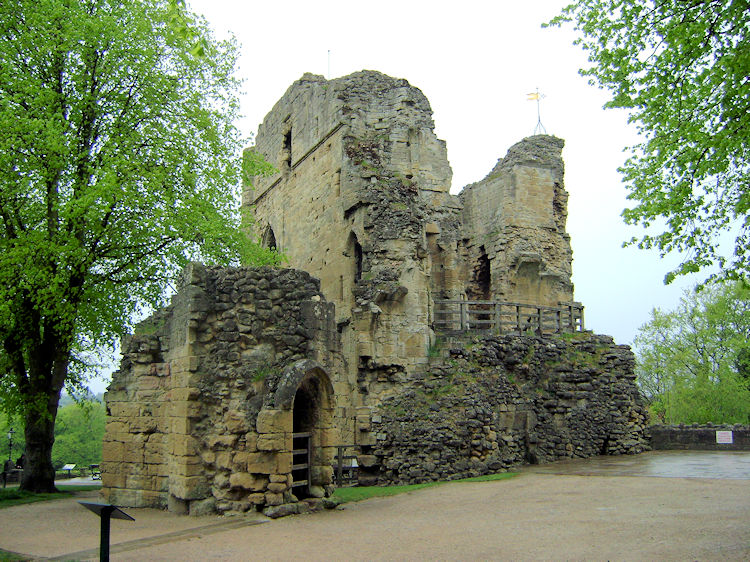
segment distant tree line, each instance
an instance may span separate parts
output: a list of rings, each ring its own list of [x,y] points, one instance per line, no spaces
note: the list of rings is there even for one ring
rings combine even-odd
[[[52,463],[55,469],[59,469],[65,464],[76,464],[79,468],[101,463],[102,445],[105,427],[105,405],[99,400],[88,400],[77,404],[71,400],[59,409],[55,429],[55,439],[52,451]],[[9,453],[12,461],[17,461],[25,451],[26,445],[22,423],[17,420],[10,419],[4,414],[0,414],[0,459],[7,462]],[[11,427],[14,429],[12,451],[9,450],[8,433]]]
[[[699,291],[687,291],[674,311],[652,310],[650,321],[641,327],[634,343],[637,360],[638,383],[649,403],[652,421],[666,423],[750,423],[750,285],[740,282],[710,284]]]

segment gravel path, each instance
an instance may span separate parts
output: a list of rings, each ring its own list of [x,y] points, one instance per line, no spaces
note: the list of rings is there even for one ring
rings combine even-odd
[[[528,471],[511,480],[477,483],[452,483],[397,496],[349,504],[342,510],[262,522],[263,518],[187,518],[153,510],[128,510],[137,522],[112,521],[112,560],[327,560],[689,560],[750,560],[750,481],[742,479],[562,475]],[[0,510],[0,548],[42,557],[67,556],[79,559],[95,559],[98,542],[98,524],[93,515],[70,500],[26,505]]]

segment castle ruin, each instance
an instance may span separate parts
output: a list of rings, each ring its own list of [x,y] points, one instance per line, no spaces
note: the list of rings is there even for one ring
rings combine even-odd
[[[307,74],[293,84],[262,122],[253,149],[279,170],[269,177],[257,177],[243,192],[243,206],[251,210],[261,243],[284,253],[291,269],[209,268],[196,264],[189,268],[171,306],[153,316],[123,343],[123,362],[106,396],[109,413],[102,468],[105,497],[119,505],[160,506],[184,513],[262,509],[273,515],[295,513],[324,502],[332,490],[334,458],[343,444],[357,460],[360,483],[404,483],[498,472],[521,462],[542,462],[577,456],[641,452],[645,447],[646,412],[634,383],[632,352],[608,338],[583,332],[583,307],[574,301],[561,140],[550,136],[533,136],[515,144],[484,179],[453,195],[445,143],[435,136],[430,105],[422,92],[404,80],[365,70],[333,81]]]

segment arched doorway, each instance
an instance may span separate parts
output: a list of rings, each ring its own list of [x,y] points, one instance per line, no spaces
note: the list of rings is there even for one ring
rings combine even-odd
[[[306,371],[296,390],[292,403],[293,434],[292,445],[292,481],[293,493],[299,498],[318,495],[322,487],[330,483],[330,468],[332,460],[329,444],[331,439],[333,409],[332,404],[332,388],[327,375],[321,368],[317,367]]]

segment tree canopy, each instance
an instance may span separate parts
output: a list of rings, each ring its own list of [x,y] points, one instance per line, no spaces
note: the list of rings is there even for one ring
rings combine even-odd
[[[611,91],[613,97],[604,107],[626,109],[644,140],[635,146],[621,170],[634,206],[623,211],[625,223],[647,226],[647,233],[625,243],[659,250],[662,256],[673,251],[681,257],[681,264],[665,276],[667,284],[677,276],[717,266],[721,271],[710,278],[747,278],[750,271],[748,244],[750,237],[750,135],[750,2],[746,0],[577,0],[549,24],[558,25],[571,20],[580,35],[576,42],[586,49],[591,66],[580,71],[593,84]]]
[[[28,465],[22,487],[45,492],[54,486],[50,455],[60,390],[66,385],[73,391],[84,384],[99,346],[110,344],[129,324],[133,314],[161,302],[165,289],[189,260],[225,263],[252,255],[255,260],[274,263],[279,256],[262,252],[245,236],[239,226],[239,186],[242,140],[234,124],[238,109],[238,82],[233,75],[237,52],[234,40],[216,41],[204,22],[172,0],[22,0],[0,3],[0,329],[0,395],[4,409],[24,415]],[[264,171],[257,161],[250,161],[250,176]]]
[[[652,310],[651,320],[641,327],[634,343],[637,360],[637,380],[651,407],[652,415],[658,420],[669,423],[750,423],[750,372],[747,361],[750,356],[750,286],[741,282],[708,285],[701,292],[687,291],[675,311]]]

